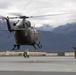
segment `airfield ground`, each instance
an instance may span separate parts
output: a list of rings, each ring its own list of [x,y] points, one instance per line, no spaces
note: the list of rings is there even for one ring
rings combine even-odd
[[[0,59],[0,75],[76,75],[76,59],[73,57],[58,56],[54,57],[48,56],[49,57],[43,56],[30,56],[30,58],[25,58],[22,56],[12,56],[14,57],[10,56],[12,57],[1,56]]]

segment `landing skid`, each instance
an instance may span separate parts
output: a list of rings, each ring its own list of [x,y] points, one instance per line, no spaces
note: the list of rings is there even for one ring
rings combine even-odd
[[[11,50],[19,50],[20,49],[20,45],[14,45],[13,49]]]
[[[33,46],[35,49],[42,48],[42,46],[41,44],[40,41],[38,43],[35,42],[35,43],[33,44]],[[36,46],[38,46],[36,47]],[[37,47],[39,47],[37,48]]]
[[[32,44],[31,44],[35,49],[42,48],[42,46],[40,42],[41,41],[37,42],[39,43],[35,42]],[[13,49],[11,50],[19,50],[20,49],[20,45],[14,45]]]

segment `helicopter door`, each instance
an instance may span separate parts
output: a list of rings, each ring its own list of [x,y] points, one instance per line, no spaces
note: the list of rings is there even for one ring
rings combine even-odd
[[[34,28],[32,28],[31,32],[34,40],[36,41],[38,38],[38,33],[36,29]]]
[[[33,37],[34,39],[35,31],[34,33],[34,28],[29,28],[29,35],[30,33],[32,38]]]
[[[38,33],[36,29],[34,27],[34,35],[36,41],[38,38]]]

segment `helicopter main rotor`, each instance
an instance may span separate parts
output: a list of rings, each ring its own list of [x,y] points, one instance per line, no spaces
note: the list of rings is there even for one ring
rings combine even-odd
[[[20,13],[10,13],[10,14],[18,16],[19,17],[9,17],[9,19],[13,19],[18,18],[22,19],[35,18],[44,17],[51,16],[55,16],[60,15],[71,14],[69,13],[65,13],[53,14],[42,15],[36,16],[27,16],[23,15]]]
[[[53,14],[42,15],[36,16],[27,16],[20,13],[9,13],[9,14],[17,16],[15,17],[11,17],[9,16],[5,17],[0,15],[0,19],[4,19],[3,20],[8,18],[11,19],[19,19],[17,18],[22,19],[35,18],[41,18],[42,17],[53,16],[63,15],[72,14],[67,12],[65,13]]]

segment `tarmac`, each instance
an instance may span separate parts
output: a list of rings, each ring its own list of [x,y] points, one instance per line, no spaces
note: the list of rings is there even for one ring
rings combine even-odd
[[[0,75],[76,75],[76,59],[73,57],[67,57],[63,56],[59,57],[60,56],[54,57],[49,57],[43,56],[37,57],[39,56],[35,57],[25,58],[21,56],[13,56],[9,57],[10,56],[6,57],[0,57]]]

